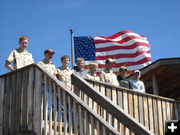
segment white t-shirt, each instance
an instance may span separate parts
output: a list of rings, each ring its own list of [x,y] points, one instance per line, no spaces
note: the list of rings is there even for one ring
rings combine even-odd
[[[143,81],[138,80],[140,81],[134,80],[128,80],[130,81],[130,85],[132,89],[140,92],[145,92],[145,87]]]

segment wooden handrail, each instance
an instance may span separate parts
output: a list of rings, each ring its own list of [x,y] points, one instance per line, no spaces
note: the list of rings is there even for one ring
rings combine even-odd
[[[90,79],[86,79],[86,81],[90,83],[97,91],[101,92],[102,95],[106,96],[112,101],[128,113],[147,128],[156,134],[165,134],[165,120],[169,120],[180,119],[180,103],[176,100],[162,97],[150,94],[138,92],[133,90],[128,89],[111,85],[97,81],[92,80]],[[123,124],[121,130],[124,130]],[[103,116],[103,112],[101,115]]]
[[[145,128],[142,124],[138,122],[126,112],[111,101],[111,100],[104,96],[88,83],[88,82],[74,74],[72,74],[72,83],[80,89],[94,101],[110,113],[114,117],[119,121],[123,123],[125,126],[131,130],[136,134],[148,135],[153,134],[152,132]]]
[[[21,131],[34,130],[38,135],[50,133],[49,134],[60,132],[67,134],[67,121],[69,124],[69,134],[72,134],[72,123],[71,119],[73,114],[72,113],[72,105],[75,111],[74,118],[80,117],[76,119],[74,127],[75,133],[79,131],[80,135],[84,133],[88,134],[89,124],[91,125],[91,133],[96,132],[99,134],[114,134],[121,135],[118,131],[103,119],[92,110],[74,93],[61,82],[41,67],[41,66],[34,64],[28,66],[18,70],[0,76],[1,80],[0,94],[0,108],[2,108],[0,111],[0,134],[13,134],[18,133]],[[52,113],[52,101],[53,95],[54,97],[58,96],[59,102],[59,107],[58,111],[59,117],[62,117],[61,98],[62,96],[64,103],[64,119],[65,125],[62,130],[62,119],[60,118],[58,123],[59,127],[55,124],[57,120],[56,117],[56,107],[55,107],[58,102],[56,98],[54,98],[54,110]],[[49,90],[49,105],[50,113],[48,117],[47,115],[48,108],[47,99],[48,98],[47,94]],[[86,120],[86,129],[84,129],[83,124]],[[69,122],[66,118],[68,113]],[[55,118],[51,117],[53,112],[54,117]],[[48,121],[47,117],[50,119]],[[44,111],[43,108],[46,108]],[[68,112],[67,107],[69,110]],[[76,122],[79,121],[79,123]]]
[[[109,84],[99,81],[87,78],[84,78],[85,80],[89,82],[96,83],[107,86],[112,87],[118,89],[122,89],[128,92],[134,92],[132,93],[142,94],[142,95],[154,98],[162,99],[163,100],[172,101],[173,102],[177,100],[165,97],[155,95],[147,93],[144,93],[132,90],[133,89],[129,89],[119,86],[117,86]]]

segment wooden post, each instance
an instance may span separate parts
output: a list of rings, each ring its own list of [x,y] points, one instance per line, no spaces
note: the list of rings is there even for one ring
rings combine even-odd
[[[1,82],[0,87],[0,109],[1,107],[0,112],[0,134],[3,134],[3,113],[4,109],[3,108],[4,94],[4,81],[5,83],[4,79],[6,78],[1,78],[0,82],[1,80],[0,84]]]
[[[154,73],[152,77],[153,89],[153,94],[158,95],[159,95],[158,86],[156,76]]]
[[[41,71],[37,68],[35,68],[35,81],[34,96],[34,131],[40,135],[42,134],[42,130],[41,126],[42,120],[41,114],[42,116],[41,112],[42,113],[41,107],[42,103],[42,75]]]
[[[73,48],[74,50],[73,45],[73,31],[71,27],[70,31],[71,35],[71,57],[72,67],[73,69]]]

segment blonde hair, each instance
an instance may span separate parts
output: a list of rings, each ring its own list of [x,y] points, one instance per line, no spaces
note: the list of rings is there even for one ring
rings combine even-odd
[[[23,35],[23,37],[22,35],[19,39],[19,43],[23,40],[27,40],[28,42],[28,37]]]
[[[76,63],[82,61],[84,61],[84,58],[77,58],[76,61]]]

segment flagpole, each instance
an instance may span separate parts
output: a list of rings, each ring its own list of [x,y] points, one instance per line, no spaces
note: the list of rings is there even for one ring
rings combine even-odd
[[[71,37],[71,55],[72,67],[73,69],[73,48],[74,50],[73,45],[73,31],[71,27],[70,31]]]

